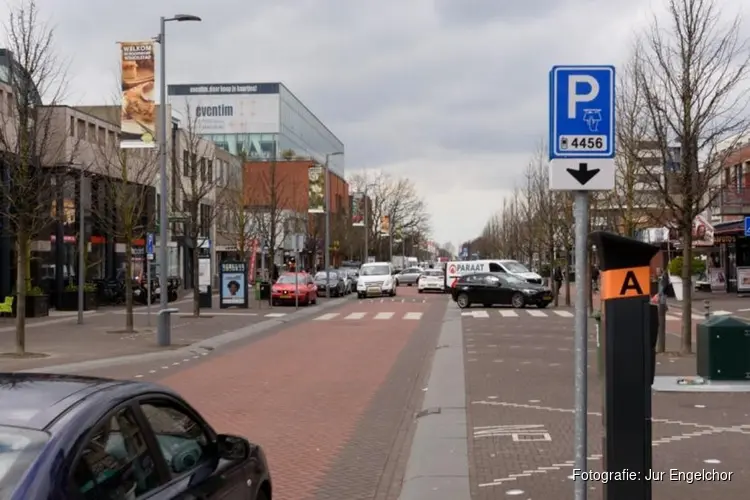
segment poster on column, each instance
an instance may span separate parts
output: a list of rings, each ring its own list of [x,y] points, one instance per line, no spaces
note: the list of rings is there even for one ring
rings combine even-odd
[[[322,166],[312,165],[308,169],[308,192],[309,202],[308,213],[325,213],[325,196],[324,192],[325,188],[325,181],[324,170]]]
[[[352,196],[352,206],[351,210],[352,216],[352,226],[358,227],[362,227],[365,225],[364,218],[364,208],[365,198],[363,193],[354,193]]]
[[[380,231],[381,235],[389,235],[390,233],[390,217],[386,215],[381,217],[380,224]]]
[[[120,42],[121,62],[121,148],[155,148],[156,113],[157,109],[155,99],[155,68],[154,41],[141,41],[139,42]]]

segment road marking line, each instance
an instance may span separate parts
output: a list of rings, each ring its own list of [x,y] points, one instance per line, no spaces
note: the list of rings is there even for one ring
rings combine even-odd
[[[366,314],[367,313],[359,312],[355,312],[348,315],[343,319],[348,320],[359,320],[364,318]]]
[[[566,317],[566,318],[575,316],[572,313],[568,311],[554,311],[554,313],[561,317]]]
[[[745,308],[743,309],[738,309],[737,312],[750,312],[750,308]]]
[[[144,376],[140,374],[137,375],[136,374],[134,378],[141,378]]]
[[[669,321],[680,321],[681,319],[680,317],[668,314],[666,316],[666,320]]]
[[[692,319],[697,320],[705,319],[705,316],[701,314],[693,313],[692,312],[691,317]]]
[[[390,319],[394,316],[394,312],[380,312],[382,313],[377,313],[374,318],[376,320],[386,320]]]
[[[471,311],[461,312],[462,316],[467,316],[477,318],[488,318],[490,317],[488,312],[483,310],[481,311]]]
[[[518,314],[514,311],[504,310],[500,310],[499,312],[502,317],[518,317]]]
[[[403,319],[406,320],[420,320],[423,314],[422,312],[409,312],[404,315]]]
[[[150,375],[151,374],[156,373],[156,370],[149,370]]]
[[[326,313],[314,319],[316,321],[325,321],[330,320],[339,316],[339,313]]]
[[[401,303],[405,303],[405,299],[401,299]]]
[[[169,369],[169,366],[162,366],[161,369],[165,370]]]
[[[537,310],[529,310],[528,309],[527,314],[533,317],[547,317],[547,315],[545,312]]]
[[[725,316],[733,314],[729,311],[722,310],[718,310],[716,311],[712,311],[712,313],[710,314],[717,316]]]
[[[265,317],[272,318],[278,318],[283,317],[287,315],[287,313],[269,313],[265,315]]]

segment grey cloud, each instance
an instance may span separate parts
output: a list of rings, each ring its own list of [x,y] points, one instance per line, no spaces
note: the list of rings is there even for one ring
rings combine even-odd
[[[434,0],[434,7],[439,19],[446,25],[457,24],[480,24],[500,20],[524,18],[539,18],[552,16],[558,10],[565,7],[566,2],[559,0],[537,0],[515,1],[489,0]]]

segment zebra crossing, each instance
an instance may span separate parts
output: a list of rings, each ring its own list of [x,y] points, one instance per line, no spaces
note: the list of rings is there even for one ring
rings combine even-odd
[[[555,310],[547,311],[535,309],[493,309],[491,310],[484,310],[462,311],[462,317],[471,317],[477,319],[489,319],[492,317],[500,316],[502,318],[519,318],[523,317],[546,318],[574,318],[574,313],[566,310]],[[680,321],[680,316],[671,314],[667,314],[666,321]],[[715,315],[723,315],[724,311],[716,311]],[[703,319],[703,316],[701,316],[693,319]]]
[[[394,319],[412,321],[417,321],[421,319],[424,313],[420,312],[408,312],[398,315],[393,312],[379,312],[375,313],[371,312],[353,312],[348,314],[342,313],[326,313],[314,318],[313,321],[350,320],[362,320],[367,319],[384,321]]]

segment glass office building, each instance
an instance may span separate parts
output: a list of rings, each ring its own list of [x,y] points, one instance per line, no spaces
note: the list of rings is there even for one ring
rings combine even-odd
[[[170,85],[168,91],[173,111],[178,117],[184,114],[195,120],[198,133],[233,154],[256,160],[273,158],[274,154],[280,156],[286,151],[292,150],[296,156],[311,157],[321,163],[325,162],[326,154],[344,151],[344,145],[300,100],[281,83],[250,83],[230,84],[204,84]],[[329,165],[332,171],[343,177],[344,173],[344,155],[331,156]]]

